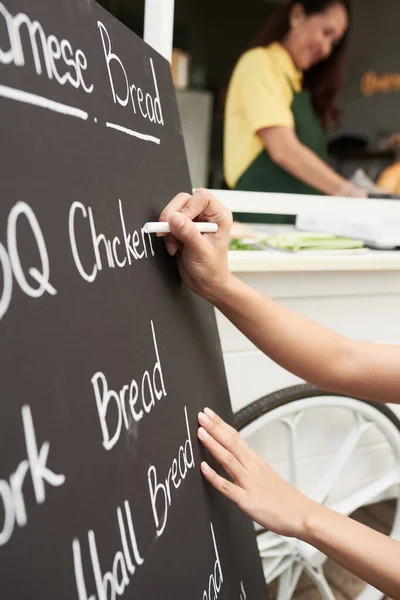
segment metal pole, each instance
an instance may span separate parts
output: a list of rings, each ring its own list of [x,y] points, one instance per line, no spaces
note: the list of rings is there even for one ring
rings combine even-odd
[[[146,0],[145,5],[144,30],[144,41],[156,50],[170,62],[172,58],[173,36],[174,14],[174,0]]]

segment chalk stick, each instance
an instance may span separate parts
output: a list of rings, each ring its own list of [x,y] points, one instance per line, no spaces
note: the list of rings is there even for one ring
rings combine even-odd
[[[144,225],[143,230],[146,233],[170,233],[170,228],[168,222],[149,222]],[[194,224],[200,233],[214,233],[218,231],[218,226],[216,223],[202,222],[194,222]]]

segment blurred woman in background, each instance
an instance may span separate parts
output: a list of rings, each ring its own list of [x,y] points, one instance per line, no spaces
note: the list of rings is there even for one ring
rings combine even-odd
[[[291,0],[277,9],[261,31],[250,49],[241,56],[233,72],[228,89],[225,112],[224,143],[224,169],[226,182],[230,188],[238,190],[365,197],[366,192],[337,174],[327,163],[327,129],[338,125],[340,112],[335,101],[343,83],[345,50],[350,20],[349,0]]]

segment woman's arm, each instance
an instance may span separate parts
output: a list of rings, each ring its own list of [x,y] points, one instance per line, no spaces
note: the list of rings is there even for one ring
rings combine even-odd
[[[400,347],[380,345],[349,340],[322,326],[295,313],[258,293],[229,273],[227,254],[232,217],[230,212],[218,202],[210,192],[199,189],[194,195],[180,194],[173,199],[163,212],[160,219],[169,222],[172,233],[166,236],[167,250],[174,255],[180,245],[177,260],[181,276],[186,285],[215,305],[256,345],[282,367],[311,383],[328,390],[377,401],[400,403]],[[191,221],[195,219],[217,222],[220,230],[215,234],[200,234]]]
[[[254,520],[265,528],[284,536],[295,537],[315,547],[370,584],[396,600],[400,600],[400,542],[385,536],[349,518],[335,512],[310,500],[283,479],[255,452],[251,449],[233,428],[229,426],[210,410],[206,408],[199,416],[200,429],[197,434],[200,440],[233,479],[233,483],[220,476],[204,462],[200,464],[203,474],[214,487],[234,502]]]
[[[400,347],[380,345],[373,343],[350,340],[288,309],[265,297],[236,278],[232,276],[227,279],[224,287],[215,287],[209,299],[247,337],[263,352],[288,371],[309,382],[324,389],[372,400],[384,402],[400,403]]]
[[[257,133],[273,161],[283,169],[302,181],[328,195],[367,197],[366,191],[352,184],[338,174],[305,145],[300,142],[292,128],[285,126],[277,126],[260,129]]]

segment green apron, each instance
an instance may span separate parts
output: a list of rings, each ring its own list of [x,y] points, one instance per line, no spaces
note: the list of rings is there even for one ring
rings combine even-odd
[[[320,194],[320,192],[289,173],[273,162],[266,150],[263,150],[238,180],[235,186],[234,190],[301,194]],[[324,160],[327,160],[327,141],[325,132],[313,106],[311,94],[307,89],[298,93],[294,92],[291,108],[293,115],[296,134],[299,140],[306,146]],[[234,213],[234,219],[241,222],[282,223],[294,224],[295,216],[291,215]]]

